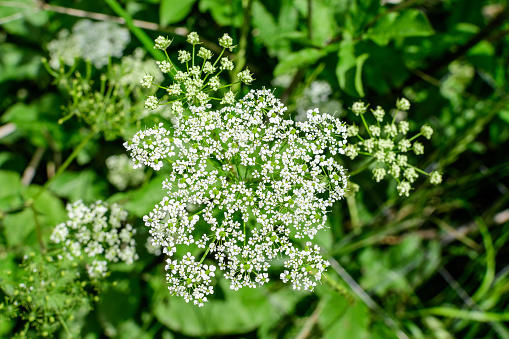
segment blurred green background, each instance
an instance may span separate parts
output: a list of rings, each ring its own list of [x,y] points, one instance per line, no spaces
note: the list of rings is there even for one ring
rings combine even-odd
[[[108,156],[125,153],[121,143],[138,129],[135,125],[116,136],[96,135],[35,205],[42,215],[43,236],[48,237],[53,226],[66,219],[65,202],[81,199],[88,203],[100,199],[123,203],[138,233],[140,259],[133,267],[117,266],[110,277],[117,285],[107,285],[92,311],[76,314],[72,327],[81,328],[82,338],[334,338],[509,338],[509,93],[509,9],[506,1],[450,0],[277,0],[65,0],[57,1],[13,0],[0,3],[0,269],[15,268],[25,251],[38,247],[34,221],[22,205],[32,191],[45,184],[87,134],[86,116],[58,124],[73,97],[42,65],[42,58],[58,63],[58,56],[91,58],[93,65],[89,78],[100,84],[100,74],[111,72],[103,56],[111,55],[112,66],[134,53],[159,58],[151,43],[159,34],[176,39],[168,51],[172,55],[185,46],[185,35],[196,30],[207,48],[220,53],[217,38],[228,32],[239,46],[232,54],[241,69],[246,66],[255,74],[254,88],[270,87],[288,105],[291,116],[299,120],[307,109],[318,107],[347,121],[359,123],[348,108],[358,99],[389,109],[399,97],[407,97],[413,105],[406,118],[415,132],[426,122],[436,131],[416,165],[427,171],[438,169],[444,172],[444,182],[435,188],[422,180],[408,198],[398,197],[395,180],[375,184],[370,171],[351,177],[361,191],[334,206],[327,229],[317,239],[332,264],[327,275],[338,283],[319,286],[314,294],[297,292],[276,280],[266,287],[232,293],[223,279],[218,279],[217,298],[201,309],[169,296],[164,279],[164,258],[147,253],[144,245],[148,234],[141,219],[162,197],[161,184],[165,174],[146,173],[144,182],[120,189],[112,183],[106,163]],[[8,338],[21,327],[21,319],[0,322],[0,336]],[[93,30],[75,28],[83,20],[108,23],[103,34]],[[98,44],[100,36],[124,28],[110,38],[111,45]],[[112,48],[119,33],[128,31],[125,43]],[[339,292],[344,286],[355,299],[353,305]],[[131,95],[118,109],[137,107]],[[142,120],[141,127],[158,121],[151,115]],[[345,166],[353,170],[361,165],[346,159]],[[83,60],[76,69],[85,75]],[[74,34],[82,40],[65,38]]]

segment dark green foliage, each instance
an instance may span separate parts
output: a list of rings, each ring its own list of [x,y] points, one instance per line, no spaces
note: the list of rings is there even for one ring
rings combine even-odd
[[[69,331],[87,338],[114,336],[124,338],[509,338],[508,288],[509,202],[509,6],[503,1],[416,0],[383,5],[379,0],[218,0],[46,1],[0,1],[0,337],[12,337],[16,332],[34,338],[45,334],[66,337]],[[176,39],[168,52],[174,59],[188,32],[197,31],[207,47],[217,55],[222,50],[215,41],[228,32],[239,46],[232,54],[255,74],[252,88],[270,87],[288,105],[290,118],[302,111],[302,99],[315,81],[326,81],[331,88],[327,100],[343,103],[336,115],[349,122],[360,123],[348,109],[358,99],[389,109],[402,96],[413,104],[407,115],[412,135],[425,123],[436,131],[430,141],[423,141],[426,152],[415,165],[429,172],[439,169],[444,173],[444,183],[435,187],[419,178],[409,198],[399,197],[395,181],[373,182],[371,170],[353,176],[361,191],[336,204],[329,214],[329,228],[316,237],[332,264],[327,274],[332,281],[317,287],[315,295],[295,291],[278,281],[276,270],[270,272],[273,283],[258,289],[233,292],[221,277],[213,300],[200,309],[170,296],[164,279],[164,257],[147,253],[145,245],[148,234],[142,220],[164,194],[160,186],[166,175],[147,171],[143,184],[121,193],[108,183],[105,161],[108,156],[125,153],[122,143],[138,130],[161,122],[170,123],[167,117],[141,115],[144,96],[135,80],[131,87],[119,82],[120,75],[128,72],[117,58],[111,58],[110,65],[96,70],[80,59],[74,70],[53,71],[56,80],[45,70],[42,57],[49,59],[48,45],[62,29],[70,30],[81,17],[127,23],[132,38],[123,55],[131,55],[139,46],[160,59],[150,42],[159,35]],[[51,265],[49,239],[53,227],[66,219],[65,203],[82,199],[88,203],[100,199],[121,204],[129,213],[130,223],[138,230],[137,245],[140,258],[133,266],[112,265],[108,286],[101,291],[75,275],[57,277],[64,268]],[[20,283],[28,283],[35,264],[45,279],[56,279],[49,303],[39,288],[37,300],[17,291]],[[353,172],[365,163],[344,158],[345,167]],[[353,305],[345,297],[345,289],[356,299]],[[249,89],[242,87],[235,90],[241,94]]]

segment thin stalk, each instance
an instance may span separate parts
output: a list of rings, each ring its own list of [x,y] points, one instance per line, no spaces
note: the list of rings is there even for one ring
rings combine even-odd
[[[105,0],[106,4],[118,15],[124,19],[127,27],[138,39],[143,45],[148,52],[157,60],[162,61],[165,59],[164,54],[160,51],[153,48],[154,44],[151,38],[140,28],[135,25],[133,19],[128,12],[124,10],[120,4],[115,0]]]
[[[363,171],[371,165],[376,160],[374,157],[371,159],[359,168],[356,170],[350,173],[349,172],[349,177],[351,177],[358,174]]]
[[[42,234],[41,226],[39,222],[36,210],[34,205],[32,204],[30,207],[33,213],[34,217],[35,224],[36,228],[36,233],[39,246],[40,249],[42,254],[44,254],[46,253],[46,249],[43,241]]]
[[[26,205],[32,205],[49,186],[55,179],[61,175],[74,159],[78,154],[92,138],[95,134],[95,131],[91,131],[81,142],[66,160],[59,168],[55,174],[51,179],[47,181],[43,187]]]

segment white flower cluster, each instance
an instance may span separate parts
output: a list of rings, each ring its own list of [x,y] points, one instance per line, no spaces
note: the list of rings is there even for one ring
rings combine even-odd
[[[125,48],[130,41],[130,37],[129,30],[111,22],[95,22],[85,19],[77,22],[72,29],[72,33],[66,30],[59,31],[58,39],[51,41],[47,46],[50,56],[49,64],[55,69],[60,68],[60,58],[67,66],[72,66],[76,58],[89,59],[96,68],[101,68],[107,64],[109,57],[121,57]]]
[[[352,159],[356,158],[360,154],[374,157],[376,161],[376,168],[373,169],[373,176],[376,182],[380,182],[388,174],[395,178],[398,182],[397,190],[400,196],[408,196],[411,189],[411,185],[418,177],[418,173],[429,176],[431,184],[440,184],[442,179],[440,173],[436,172],[427,173],[408,163],[408,155],[402,154],[412,150],[416,155],[420,155],[424,153],[424,147],[422,143],[414,140],[420,136],[430,139],[433,133],[433,129],[427,125],[423,125],[419,133],[410,138],[406,138],[410,128],[409,123],[403,120],[396,124],[396,116],[392,117],[392,121],[382,126],[386,112],[379,105],[376,109],[371,110],[377,124],[372,125],[368,125],[364,116],[368,106],[361,102],[355,102],[351,109],[356,115],[360,115],[369,137],[364,139],[359,133],[359,127],[354,124],[349,126],[347,133],[349,137],[357,137],[359,141],[356,143],[349,143],[345,148],[345,154]],[[410,109],[410,103],[407,99],[403,98],[397,101],[396,106],[399,111]],[[385,164],[387,168],[381,167]]]
[[[201,46],[195,54],[196,45],[200,44],[199,37],[196,32],[191,32],[188,36],[187,41],[193,46],[193,50],[192,54],[184,50],[179,50],[177,59],[180,63],[185,64],[186,71],[181,71],[177,68],[169,57],[165,61],[157,62],[161,72],[172,76],[174,82],[167,87],[156,86],[166,90],[172,99],[166,103],[162,103],[156,96],[149,96],[146,101],[145,107],[152,110],[158,108],[160,105],[171,104],[171,108],[175,117],[180,118],[184,110],[184,103],[186,102],[192,105],[204,105],[208,103],[212,100],[219,100],[223,103],[228,103],[232,101],[233,92],[226,92],[222,99],[211,96],[211,92],[215,92],[222,88],[228,87],[231,85],[221,85],[219,76],[221,72],[225,70],[230,71],[234,69],[234,63],[227,57],[223,57],[224,51],[228,49],[232,50],[235,46],[232,45],[232,39],[226,34],[218,40],[223,49],[215,61],[212,61],[213,56],[213,52]],[[238,73],[238,81],[249,85],[254,80],[249,70],[245,69],[244,71]],[[165,50],[172,41],[163,37],[157,37],[155,48],[161,49]],[[154,80],[149,73],[140,80],[142,87],[148,88],[152,86]],[[202,62],[198,63],[199,57]]]
[[[108,179],[115,187],[121,191],[125,190],[129,186],[136,186],[142,183],[145,177],[145,175],[142,169],[134,169],[132,160],[125,154],[115,155],[111,156],[106,159],[106,163],[108,170]]]
[[[95,278],[105,277],[107,270],[107,262],[116,262],[123,261],[129,265],[138,259],[135,248],[135,241],[132,236],[137,232],[128,223],[122,228],[122,223],[127,219],[127,212],[116,204],[108,205],[100,200],[88,207],[80,200],[72,204],[68,204],[67,208],[69,220],[56,226],[51,234],[50,238],[53,243],[62,245],[67,258],[71,260],[88,258],[94,260],[86,266],[90,277]]]
[[[158,171],[165,163],[171,167],[171,172],[163,185],[168,193],[144,220],[150,231],[155,246],[161,246],[168,257],[166,269],[170,291],[201,306],[213,289],[210,281],[216,266],[203,264],[207,256],[215,261],[234,291],[246,286],[253,288],[269,281],[268,270],[271,260],[284,256],[289,257],[284,264],[286,269],[280,278],[297,289],[312,290],[329,264],[320,254],[319,248],[308,243],[302,251],[290,239],[312,239],[326,224],[326,215],[332,204],[344,196],[347,180],[344,169],[336,162],[334,155],[343,154],[346,141],[346,126],[333,116],[319,113],[318,109],[308,111],[308,121],[295,123],[283,117],[287,108],[268,90],[253,90],[235,105],[213,111],[206,107],[191,107],[191,115],[184,117],[176,128],[168,131],[162,124],[139,132],[124,145],[133,158],[136,166],[146,165]],[[181,260],[174,258],[178,245],[188,245],[205,251],[200,261],[188,254]],[[189,204],[199,205],[198,212],[189,212]]]

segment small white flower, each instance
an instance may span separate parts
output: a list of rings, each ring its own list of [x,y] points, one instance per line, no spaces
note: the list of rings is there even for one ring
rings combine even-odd
[[[154,49],[158,49],[163,50],[167,49],[172,42],[172,39],[164,38],[163,36],[159,36],[155,41],[155,44]]]
[[[360,102],[355,102],[352,106],[351,110],[358,116],[359,114],[363,114],[366,112],[367,108],[367,107],[363,102],[359,101]]]
[[[198,32],[191,32],[187,37],[187,42],[191,44],[195,45],[200,43],[198,34],[196,33]]]
[[[437,185],[441,183],[442,181],[442,176],[438,171],[434,171],[429,174],[430,182],[432,184]]]
[[[158,101],[157,97],[153,96],[148,96],[145,102],[145,108],[152,110],[157,109],[159,105],[159,101]]]
[[[149,75],[145,75],[141,80],[140,83],[142,87],[146,88],[150,88],[154,80],[153,76]]]
[[[397,100],[396,105],[397,108],[402,111],[406,111],[410,109],[410,103],[406,98],[402,98]]]

